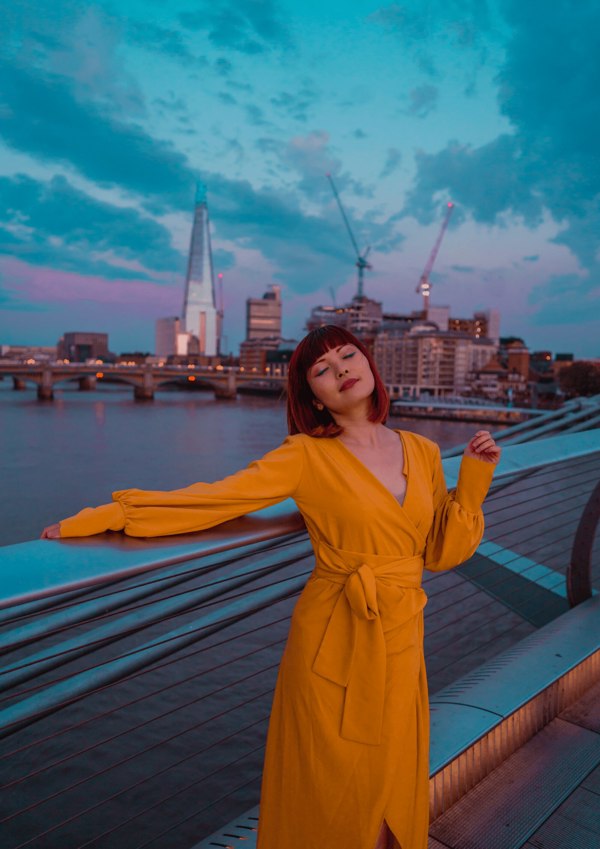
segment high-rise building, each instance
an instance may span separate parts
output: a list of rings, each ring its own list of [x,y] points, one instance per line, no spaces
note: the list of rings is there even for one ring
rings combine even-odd
[[[269,338],[276,339],[281,339],[282,310],[281,289],[280,285],[271,285],[268,291],[260,298],[248,298],[246,302],[246,341]]]
[[[183,310],[183,329],[197,339],[198,353],[211,356],[218,354],[218,318],[215,300],[215,291],[206,190],[205,186],[198,183],[187,270]]]

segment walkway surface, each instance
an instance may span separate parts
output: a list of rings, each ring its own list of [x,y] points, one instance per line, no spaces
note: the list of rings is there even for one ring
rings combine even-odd
[[[600,849],[600,681],[578,701],[560,715],[431,825],[429,849]],[[242,846],[246,849],[255,849],[258,808],[255,808],[196,845],[193,849],[232,849]]]

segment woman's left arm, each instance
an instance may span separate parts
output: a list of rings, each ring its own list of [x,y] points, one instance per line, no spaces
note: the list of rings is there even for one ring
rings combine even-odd
[[[471,557],[482,539],[484,528],[482,505],[488,491],[495,468],[500,458],[501,450],[487,431],[478,431],[470,441],[465,449],[461,463],[457,486],[448,492],[444,476],[440,453],[437,447],[434,459],[433,482],[434,519],[427,538],[425,552],[425,568],[434,571],[446,570],[454,567]]]

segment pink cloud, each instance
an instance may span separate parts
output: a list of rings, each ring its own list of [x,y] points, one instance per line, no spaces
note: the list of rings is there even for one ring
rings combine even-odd
[[[180,282],[174,280],[172,274],[155,275],[164,281],[163,285],[148,281],[131,279],[108,279],[96,276],[90,276],[38,266],[33,266],[14,258],[2,258],[0,262],[0,274],[5,288],[23,303],[24,309],[28,303],[48,303],[67,302],[72,304],[78,301],[92,301],[102,304],[131,305],[148,314],[155,314],[163,309],[167,313],[172,311],[174,301],[178,302],[181,298],[183,287],[183,281],[176,288],[171,284]]]

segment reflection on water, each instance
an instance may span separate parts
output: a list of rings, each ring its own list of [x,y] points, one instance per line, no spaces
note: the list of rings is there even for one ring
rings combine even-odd
[[[82,393],[73,387],[56,389],[54,402],[38,403],[33,387],[21,392],[12,391],[12,381],[0,381],[0,408],[1,472],[4,496],[0,524],[0,546],[39,537],[42,528],[83,508],[110,501],[112,491],[121,488],[174,489],[202,480],[211,481],[232,473],[279,444],[287,433],[285,404],[266,397],[240,396],[237,401],[216,401],[210,392],[168,391],[157,393],[154,402],[135,402],[131,387],[112,386]],[[423,433],[444,447],[466,441],[481,425],[393,418],[390,426]]]

